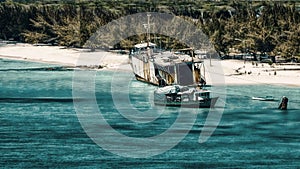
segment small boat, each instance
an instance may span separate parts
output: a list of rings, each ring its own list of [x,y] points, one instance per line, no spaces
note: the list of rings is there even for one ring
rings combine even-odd
[[[267,96],[265,97],[252,97],[252,100],[267,101],[275,101],[274,97],[272,96]]]
[[[213,97],[213,98],[210,96],[211,92],[210,90],[202,89],[198,87],[183,86],[177,85],[173,85],[169,86],[161,87],[154,91],[154,104],[156,105],[167,106],[184,107],[201,108],[205,108],[214,107],[215,104],[218,99],[218,97]]]

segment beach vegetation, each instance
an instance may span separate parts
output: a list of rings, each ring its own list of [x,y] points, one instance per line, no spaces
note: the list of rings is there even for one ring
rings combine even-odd
[[[73,47],[83,47],[98,28],[120,17],[141,12],[156,12],[169,13],[175,15],[193,23],[196,27],[200,28],[210,39],[216,50],[221,55],[228,55],[232,48],[237,50],[241,53],[249,53],[253,55],[254,60],[258,60],[257,53],[266,53],[270,56],[281,56],[287,59],[296,58],[300,58],[300,2],[294,1],[229,1],[225,2],[221,1],[189,1],[183,0],[173,1],[169,0],[153,1],[141,1],[135,0],[131,1],[121,0],[112,1],[106,0],[64,0],[60,1],[56,0],[8,0],[4,1],[0,1],[0,39],[8,40],[12,39],[17,41],[31,43],[43,43]],[[185,45],[175,40],[162,35],[151,35],[159,39],[161,47],[169,49],[182,47]],[[114,46],[115,48],[129,49],[136,43],[145,40],[145,35],[138,35],[133,37],[129,37]],[[174,43],[170,43],[170,40],[174,40]]]

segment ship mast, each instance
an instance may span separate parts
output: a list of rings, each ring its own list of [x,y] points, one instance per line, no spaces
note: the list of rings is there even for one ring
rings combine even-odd
[[[151,41],[150,32],[150,25],[151,27],[150,20],[151,14],[148,13],[147,16],[147,24],[144,24],[145,29],[146,27],[147,33],[147,45],[149,48],[150,44],[150,39]]]
[[[150,42],[151,39],[150,34],[150,26],[151,28],[150,20],[151,14],[149,13],[147,13],[147,24],[144,24],[145,29],[146,27],[147,33],[147,51],[148,59],[151,58]]]
[[[149,45],[150,41],[150,20],[151,14],[147,14],[148,19],[147,28],[147,36],[148,40],[147,38],[148,44],[149,47],[150,43]]]

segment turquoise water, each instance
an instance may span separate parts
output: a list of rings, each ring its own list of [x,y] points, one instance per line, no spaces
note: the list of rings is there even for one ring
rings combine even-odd
[[[164,153],[148,158],[134,158],[122,157],[105,150],[93,142],[81,126],[76,114],[72,97],[72,90],[73,70],[57,69],[51,71],[46,68],[56,66],[38,63],[16,61],[0,59],[0,166],[10,168],[69,168],[73,167],[86,168],[247,168],[297,168],[300,164],[300,88],[294,87],[264,85],[244,86],[226,86],[227,95],[226,106],[219,125],[207,142],[199,144],[198,139],[210,109],[202,109],[194,111],[188,110],[182,110],[185,117],[190,117],[190,113],[196,113],[197,120],[186,137],[177,145]],[[113,78],[117,73],[118,77],[127,76],[128,73],[100,71],[96,75],[96,96],[99,109],[109,124],[119,132],[132,137],[150,137],[162,133],[172,125],[178,116],[179,108],[166,108],[154,107],[149,99],[155,87],[132,80],[129,86],[131,105],[124,104],[120,101],[119,107],[114,103],[111,88],[112,78],[115,84],[122,83],[123,78]],[[158,119],[149,123],[138,124],[130,121],[119,114],[118,109],[131,111],[131,106],[141,112],[145,112],[163,109]],[[287,111],[277,110],[279,99],[284,95],[290,99]],[[278,100],[273,102],[264,102],[251,100],[252,96],[268,96],[273,96]]]

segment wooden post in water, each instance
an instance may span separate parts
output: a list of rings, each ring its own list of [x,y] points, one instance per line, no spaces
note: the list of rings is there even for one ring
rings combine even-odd
[[[288,100],[288,98],[284,96],[283,96],[280,104],[278,108],[279,109],[283,110],[287,110]]]

